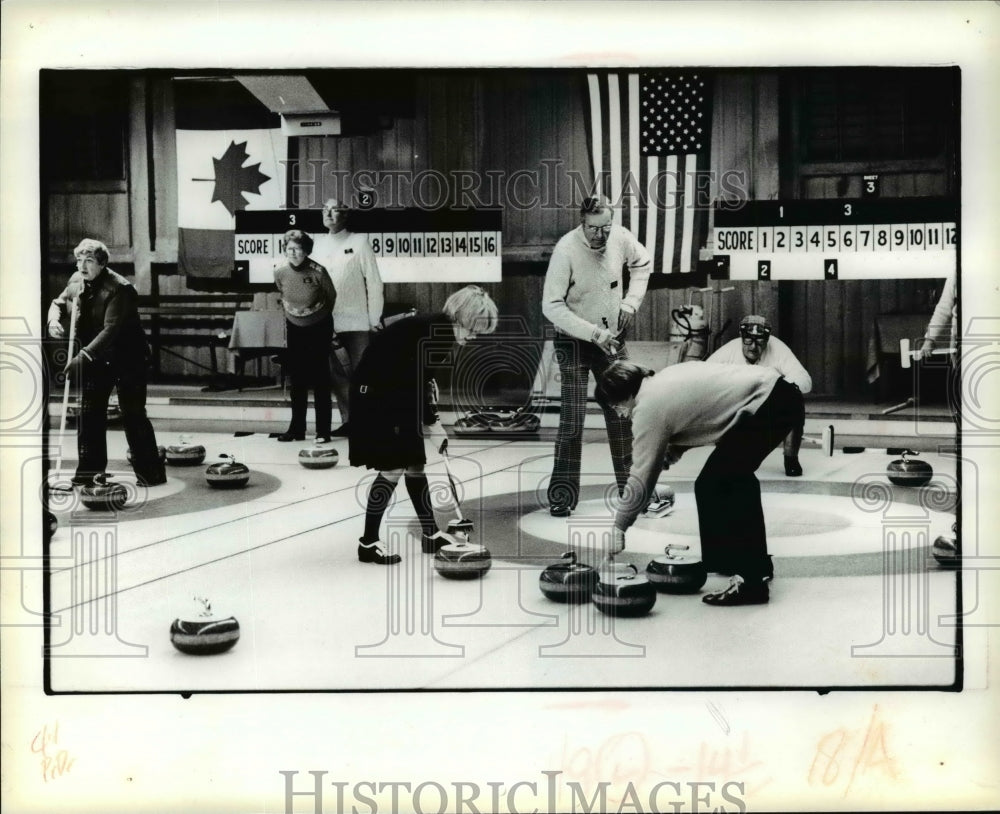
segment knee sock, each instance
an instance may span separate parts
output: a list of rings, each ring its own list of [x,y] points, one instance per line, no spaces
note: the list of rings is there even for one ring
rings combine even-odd
[[[370,543],[379,540],[379,531],[383,517],[391,502],[396,485],[379,473],[371,484],[368,495],[365,520],[364,536],[361,542]]]
[[[423,534],[431,536],[437,532],[437,525],[432,511],[428,481],[424,473],[417,474],[405,474],[405,481],[406,488],[420,520]]]

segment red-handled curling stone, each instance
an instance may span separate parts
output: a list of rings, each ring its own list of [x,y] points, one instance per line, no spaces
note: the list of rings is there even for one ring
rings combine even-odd
[[[127,503],[128,493],[125,487],[121,484],[112,482],[107,474],[101,473],[94,476],[91,484],[84,485],[81,490],[81,501],[86,508],[99,511],[121,511]]]
[[[212,464],[207,467],[205,477],[210,487],[222,489],[236,489],[245,487],[249,482],[251,475],[250,469],[245,465],[236,461],[234,456],[224,454],[219,456],[223,460]]]
[[[648,613],[656,603],[656,590],[644,575],[640,574],[635,566],[630,564],[623,567],[612,564],[601,569],[598,582],[592,597],[593,603],[600,612],[617,617],[639,617]]]
[[[542,571],[539,580],[540,589],[545,597],[553,601],[571,604],[583,603],[589,601],[597,586],[598,578],[597,571],[591,566],[577,562],[577,555],[575,551],[570,551],[563,555],[561,561],[550,565]]]
[[[443,577],[450,579],[465,580],[480,578],[490,570],[492,563],[491,555],[487,548],[481,544],[470,542],[467,533],[464,529],[472,530],[471,520],[457,520],[449,524],[448,531],[438,533],[450,541],[440,547],[434,555],[434,569]]]
[[[902,452],[902,457],[889,463],[887,467],[887,473],[889,481],[895,485],[919,487],[928,483],[933,475],[933,470],[930,464],[924,461],[907,457],[919,454],[910,450]]]
[[[179,444],[166,446],[166,462],[168,465],[181,466],[186,466],[199,465],[204,462],[206,454],[205,446],[194,444],[189,444],[183,435]]]
[[[336,466],[339,461],[339,453],[334,447],[317,445],[316,446],[302,449],[298,455],[298,461],[304,468],[311,469],[327,469]]]
[[[947,567],[956,567],[960,564],[960,559],[957,541],[957,524],[953,524],[951,528],[952,536],[944,535],[939,535],[935,540],[932,546],[932,554],[940,566]]]
[[[647,565],[646,572],[647,578],[657,591],[666,593],[685,594],[697,592],[707,581],[707,569],[702,561],[690,556],[678,555],[676,551],[685,551],[689,549],[688,545],[672,544],[665,547],[665,556],[655,558]]]
[[[195,598],[199,605],[198,612],[192,613],[190,618],[185,619],[179,618],[175,619],[170,628],[170,639],[175,648],[184,653],[194,655],[211,655],[224,652],[232,648],[240,638],[240,627],[238,621],[233,617],[220,618],[213,615],[210,602],[206,599]]]

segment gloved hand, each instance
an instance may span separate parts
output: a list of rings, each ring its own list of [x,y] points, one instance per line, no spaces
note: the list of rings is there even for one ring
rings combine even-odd
[[[64,338],[66,335],[66,331],[59,321],[53,321],[48,324],[48,331],[50,336],[54,338]]]
[[[611,356],[616,354],[621,349],[621,344],[609,330],[600,328],[595,330],[592,339],[593,343],[599,347],[605,354]]]
[[[67,363],[64,369],[64,374],[68,377],[78,380],[86,360],[81,354],[77,354]]]

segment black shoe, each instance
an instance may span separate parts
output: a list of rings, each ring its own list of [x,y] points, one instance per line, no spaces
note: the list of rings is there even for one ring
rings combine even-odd
[[[804,473],[797,457],[784,456],[784,467],[786,476],[795,477],[801,476]]]
[[[71,480],[71,485],[77,487],[89,485],[93,484],[93,475],[74,475]]]
[[[347,437],[349,434],[349,427],[348,423],[344,423],[344,424],[332,432],[331,435],[337,437]]]
[[[449,542],[439,531],[433,535],[429,535],[423,534],[421,538],[421,549],[423,554],[434,554],[443,546]]]
[[[554,517],[570,517],[572,510],[570,506],[565,504],[552,504],[549,508],[550,515]]]
[[[701,598],[704,603],[717,606],[731,606],[755,604],[766,604],[769,600],[769,589],[767,583],[763,581],[750,582],[746,581],[739,575],[734,575],[731,579],[728,587],[722,591],[706,594]]]
[[[331,442],[332,438],[330,434],[324,435],[317,435],[315,439],[315,443],[320,444],[326,444]]]
[[[304,441],[306,436],[304,434],[297,434],[290,432],[285,432],[275,437],[277,441],[281,442]]]
[[[154,487],[167,483],[167,478],[165,474],[160,474],[162,475],[148,477],[138,476],[137,481],[138,485],[144,487]]]
[[[386,554],[380,541],[371,543],[360,543],[358,547],[358,555],[359,561],[366,563],[373,563],[383,565],[389,565],[401,563],[401,557],[397,554]]]

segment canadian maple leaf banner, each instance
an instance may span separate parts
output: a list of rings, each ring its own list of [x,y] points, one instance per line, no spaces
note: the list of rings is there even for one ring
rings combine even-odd
[[[284,169],[280,162],[287,158],[287,138],[280,133],[280,117],[267,109],[235,79],[174,79],[175,96],[178,206],[178,266],[180,272],[194,278],[232,278],[234,270],[235,212],[242,210],[276,210],[285,206]]]

